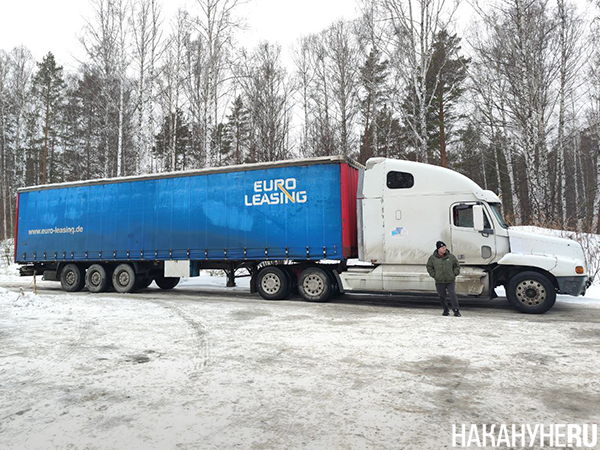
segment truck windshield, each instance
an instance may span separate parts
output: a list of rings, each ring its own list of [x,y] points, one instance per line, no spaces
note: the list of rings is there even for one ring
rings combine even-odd
[[[508,227],[504,221],[500,210],[501,206],[501,204],[497,203],[492,203],[494,204],[489,204],[498,222],[502,228],[508,228]]]

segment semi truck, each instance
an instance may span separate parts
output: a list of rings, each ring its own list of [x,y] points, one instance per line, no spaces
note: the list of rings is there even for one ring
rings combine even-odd
[[[435,284],[426,271],[426,263],[438,240],[444,241],[462,266],[456,281],[457,294],[494,299],[496,286],[505,286],[507,301],[523,313],[544,313],[554,305],[557,293],[580,296],[590,284],[583,249],[577,241],[528,233],[508,227],[502,218],[500,198],[493,192],[482,189],[468,177],[443,167],[402,160],[370,158],[365,167],[346,157],[334,156],[65,183],[21,188],[17,194],[17,220],[15,234],[15,259],[24,275],[42,274],[44,279],[59,281],[65,291],[103,292],[112,289],[124,294],[148,287],[153,282],[162,289],[173,289],[183,277],[197,277],[203,269],[222,269],[227,275],[227,286],[233,286],[238,276],[250,276],[250,290],[269,300],[286,299],[295,289],[306,301],[323,302],[349,291],[397,293],[435,293]]]

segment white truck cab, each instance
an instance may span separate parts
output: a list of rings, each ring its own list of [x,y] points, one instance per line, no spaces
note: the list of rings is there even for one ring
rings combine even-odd
[[[494,287],[504,284],[509,302],[520,311],[530,313],[544,313],[553,306],[557,292],[576,296],[585,292],[588,281],[585,259],[581,245],[575,241],[539,235],[511,229],[504,223],[500,211],[501,201],[495,193],[482,189],[467,177],[448,169],[421,163],[380,158],[372,158],[367,161],[366,170],[360,173],[357,199],[359,259],[372,265],[352,267],[339,274],[344,291],[435,292],[435,284],[426,271],[425,265],[438,240],[446,242],[450,251],[458,258],[462,271],[456,281],[457,294],[495,297]]]

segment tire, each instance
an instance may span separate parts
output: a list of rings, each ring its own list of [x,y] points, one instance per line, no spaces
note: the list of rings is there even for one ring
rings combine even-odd
[[[88,290],[93,293],[106,292],[110,286],[111,281],[105,269],[102,265],[94,264],[87,269],[85,277],[85,284]]]
[[[138,280],[138,289],[144,289],[148,287],[154,281],[152,277],[146,277],[148,276],[144,277],[139,277]]]
[[[169,277],[159,276],[161,277],[156,277],[154,281],[155,281],[158,287],[164,290],[169,290],[175,287],[179,283],[180,279],[179,277]]]
[[[84,274],[79,266],[75,264],[68,264],[62,269],[60,277],[61,285],[64,290],[68,292],[78,292],[82,290],[85,284]]]
[[[132,267],[128,264],[121,264],[115,268],[112,276],[112,280],[113,286],[117,292],[123,293],[127,293],[134,292],[137,286],[136,280],[136,276],[135,272]]]
[[[267,266],[261,270],[258,274],[256,282],[257,289],[262,298],[269,300],[280,300],[288,298],[291,292],[292,286],[291,280],[289,275],[285,270],[275,266]]]
[[[301,274],[298,281],[298,288],[300,293],[305,300],[312,302],[324,302],[330,299],[333,292],[333,283],[328,273],[324,270],[318,267],[311,267],[304,270]]]
[[[334,280],[332,286],[333,287],[332,298],[336,298],[343,297],[345,294],[345,292],[341,292],[341,291],[338,285],[337,281]],[[332,277],[334,276],[332,275],[331,275]]]
[[[510,279],[506,287],[506,292],[507,298],[511,305],[521,312],[533,314],[539,314],[547,312],[555,304],[556,298],[556,290],[554,284],[545,276],[537,272],[530,271],[517,274]]]
[[[335,275],[331,270],[328,274],[330,277],[332,284],[332,294],[331,299],[337,298],[341,297],[345,295],[345,292],[342,292],[338,283],[338,280]]]

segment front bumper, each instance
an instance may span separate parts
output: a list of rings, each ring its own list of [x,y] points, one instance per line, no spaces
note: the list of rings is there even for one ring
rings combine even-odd
[[[581,276],[577,277],[557,277],[559,288],[558,293],[565,294],[575,296],[584,295],[586,289],[589,285],[587,276]]]

